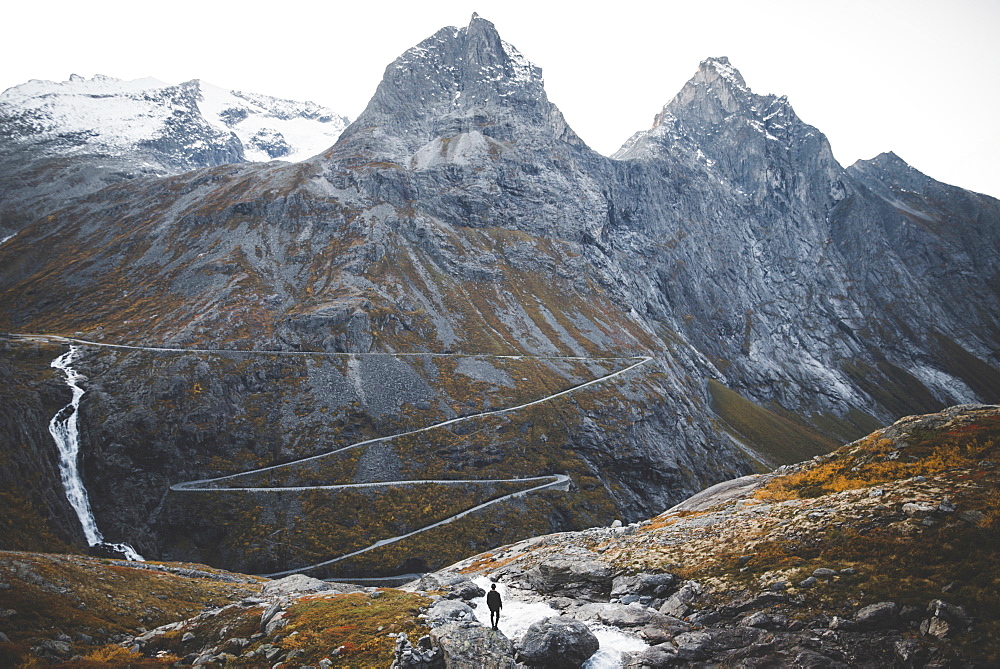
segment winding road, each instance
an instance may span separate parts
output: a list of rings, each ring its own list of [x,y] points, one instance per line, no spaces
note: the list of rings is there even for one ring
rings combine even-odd
[[[217,493],[240,491],[277,493],[310,490],[331,490],[429,484],[446,485],[531,482],[538,481],[539,485],[492,499],[436,522],[404,534],[380,540],[364,548],[322,562],[262,575],[270,578],[311,571],[397,542],[452,522],[497,503],[547,489],[569,489],[570,478],[563,473],[525,478],[446,480],[403,480],[368,483],[275,487],[222,487],[219,483],[265,472],[271,472],[332,456],[345,451],[421,433],[485,417],[511,413],[565,396],[591,386],[608,382],[650,362],[653,358],[649,356],[616,357],[503,355],[447,353],[340,353],[293,351],[148,347],[106,343],[54,335],[10,334],[14,339],[140,351],[197,354],[270,355],[328,357],[362,357],[366,356],[401,357],[449,357],[578,361],[633,361],[630,365],[619,370],[532,401],[509,407],[475,413],[439,422],[416,429],[361,441],[327,452],[293,461],[219,477],[182,482],[171,486],[170,491],[181,492]]]

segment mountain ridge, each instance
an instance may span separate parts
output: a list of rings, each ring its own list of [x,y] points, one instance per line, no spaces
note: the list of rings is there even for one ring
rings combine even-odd
[[[108,536],[125,537],[143,554],[216,561],[225,566],[305,564],[307,552],[346,553],[333,543],[304,550],[275,547],[252,534],[261,517],[276,518],[275,531],[308,531],[332,522],[313,498],[258,508],[244,504],[195,505],[168,491],[177,482],[227,475],[327,452],[334,445],[413,428],[505,399],[548,394],[600,373],[598,358],[650,355],[653,362],[615,384],[486,424],[331,460],[321,475],[352,480],[379,466],[460,478],[568,474],[576,486],[491,515],[502,533],[577,528],[618,517],[631,521],[718,480],[814,455],[905,414],[997,396],[997,288],[978,277],[996,274],[996,247],[976,243],[978,230],[996,235],[1000,202],[927,183],[928,195],[892,194],[892,170],[843,170],[820,132],[802,122],[782,99],[754,96],[728,62],[709,60],[694,78],[728,87],[721,92],[692,84],[694,108],[677,107],[657,125],[670,150],[647,158],[612,161],[577,141],[545,94],[539,70],[514,57],[488,22],[475,16],[466,29],[445,28],[389,66],[372,103],[328,150],[304,162],[227,165],[113,185],[31,224],[0,249],[0,328],[8,332],[76,335],[94,341],[182,349],[168,353],[91,350],[79,362],[91,385],[83,407],[87,486],[95,491],[95,514]],[[379,574],[442,560],[446,550],[411,545],[354,569]],[[40,397],[49,347],[38,343],[33,353],[11,353],[7,371]],[[509,539],[483,532],[481,517],[450,528],[440,544],[450,550]],[[8,429],[30,434],[18,458],[45,453],[44,435],[12,418]],[[504,362],[401,359],[421,352],[505,356]],[[18,495],[61,509],[57,490],[38,490],[21,481]],[[415,494],[400,502],[407,523],[433,504]],[[348,363],[349,354],[388,353],[380,364]],[[241,527],[241,536],[217,550],[220,527]],[[54,523],[63,542],[80,542],[71,526]],[[583,359],[534,366],[533,355]],[[372,399],[369,386],[386,389],[386,401]],[[308,353],[291,365],[277,354]]]

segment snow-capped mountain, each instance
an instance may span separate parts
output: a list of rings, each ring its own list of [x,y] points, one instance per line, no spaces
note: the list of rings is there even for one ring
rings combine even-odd
[[[66,153],[103,152],[114,154],[160,148],[169,156],[166,161],[195,167],[237,160],[223,160],[225,156],[253,162],[280,159],[295,161],[310,157],[332,145],[346,126],[349,119],[312,102],[298,102],[265,95],[228,90],[196,79],[173,86],[152,78],[125,81],[101,75],[88,79],[73,74],[67,82],[33,80],[0,93],[0,118],[7,122],[7,137],[22,142],[57,142]]]
[[[39,215],[120,180],[146,175],[162,176],[220,164],[280,160],[297,161],[313,156],[334,144],[349,120],[320,105],[225,89],[198,80],[172,85],[150,78],[125,81],[101,75],[88,79],[75,75],[63,82],[33,80],[0,93],[0,235],[15,232]]]

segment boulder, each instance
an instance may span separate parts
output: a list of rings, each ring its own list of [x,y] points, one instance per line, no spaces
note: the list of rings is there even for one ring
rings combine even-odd
[[[638,574],[618,576],[613,579],[610,595],[611,599],[619,599],[631,595],[640,597],[646,596],[662,598],[669,596],[677,586],[678,579],[675,575],[668,573],[651,574],[642,573]]]
[[[893,628],[897,626],[899,622],[899,608],[896,603],[887,601],[874,604],[865,607],[859,610],[855,616],[855,622],[857,629],[864,631],[876,630]]]
[[[685,616],[690,609],[690,603],[696,599],[702,592],[701,585],[695,581],[686,581],[679,590],[670,596],[659,609],[661,613],[679,618]]]
[[[677,651],[670,643],[664,643],[647,648],[642,651],[630,654],[628,658],[626,658],[623,666],[627,669],[660,669],[674,665],[677,658]]]
[[[513,644],[501,631],[486,628],[477,624],[459,622],[446,624],[431,631],[431,643],[440,650],[443,660],[443,666],[447,669],[467,669],[473,667],[480,669],[513,669],[515,665],[515,649]]]
[[[465,575],[447,572],[439,572],[425,575],[418,580],[406,586],[407,590],[434,591],[442,591],[446,598],[453,599],[469,600],[485,596],[486,592]]]
[[[920,630],[923,635],[928,635],[943,639],[956,631],[963,631],[969,627],[971,620],[963,608],[935,598],[929,604],[927,610],[929,617],[921,623]]]
[[[769,630],[778,630],[787,628],[789,622],[786,616],[761,612],[756,612],[746,616],[739,621],[739,625],[745,627],[750,627]]]
[[[911,518],[924,519],[922,518],[928,517],[937,511],[937,507],[929,503],[921,502],[909,502],[902,505],[902,512],[907,516]]]
[[[431,627],[437,627],[448,623],[462,621],[475,621],[475,615],[471,607],[461,601],[455,600],[440,599],[433,604],[428,610],[426,614],[429,623]]]
[[[927,611],[933,617],[938,617],[956,625],[963,629],[969,626],[970,622],[970,617],[963,607],[951,604],[939,599],[935,599],[929,603]]]
[[[607,604],[609,605],[593,605],[600,606],[597,616],[598,620],[603,624],[616,627],[627,628],[643,627],[647,625],[661,626],[666,624],[669,616],[640,605]]]
[[[599,649],[599,642],[587,625],[574,619],[562,616],[557,616],[544,619],[531,625],[528,629],[518,648],[517,661],[531,667],[544,667],[548,669],[577,669]]]

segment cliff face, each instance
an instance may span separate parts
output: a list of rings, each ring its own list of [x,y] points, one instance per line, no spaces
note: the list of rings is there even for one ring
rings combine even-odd
[[[994,396],[998,388],[993,354],[996,320],[973,305],[997,305],[997,290],[987,278],[996,271],[997,201],[936,183],[897,159],[879,159],[844,170],[836,162],[822,133],[798,119],[785,98],[754,95],[725,58],[708,60],[656,118],[652,130],[635,134],[615,156],[633,185],[618,207],[624,263],[637,257],[636,249],[654,249],[653,239],[669,239],[669,248],[653,254],[634,273],[650,277],[642,288],[652,310],[690,337],[697,348],[711,356],[728,383],[760,402],[777,401],[782,407],[845,414],[850,407],[860,408],[884,421],[902,413],[932,409],[937,401],[949,403]],[[969,354],[987,362],[983,377],[959,361]]]
[[[0,247],[0,328],[10,332],[40,332],[182,351],[89,348],[78,364],[90,380],[84,404],[84,475],[106,535],[132,539],[141,554],[208,559],[224,566],[262,570],[305,565],[442,519],[436,508],[468,508],[505,490],[399,485],[393,522],[377,527],[357,509],[389,502],[312,488],[317,484],[434,479],[500,479],[567,473],[576,487],[496,504],[480,520],[455,521],[434,544],[425,537],[350,567],[354,572],[403,569],[408,555],[430,567],[465,551],[536,532],[642,518],[714,481],[822,452],[900,415],[997,394],[997,201],[936,183],[889,156],[842,170],[821,133],[799,120],[785,98],[755,95],[726,59],[708,59],[647,132],[636,134],[612,160],[592,152],[572,131],[545,95],[539,70],[499,37],[491,23],[475,16],[467,28],[442,30],[392,62],[369,107],[329,150],[304,163],[227,165],[114,185],[36,221]],[[172,484],[295,461],[364,441],[508,406],[520,409],[451,426],[250,477],[253,487],[297,487],[295,492],[192,493],[169,489]],[[294,541],[301,534],[338,537],[320,546]],[[322,510],[337,505],[356,511],[334,520]]]

